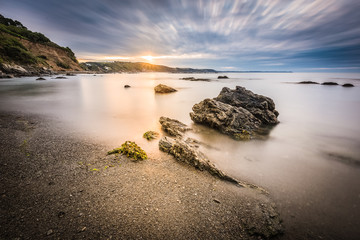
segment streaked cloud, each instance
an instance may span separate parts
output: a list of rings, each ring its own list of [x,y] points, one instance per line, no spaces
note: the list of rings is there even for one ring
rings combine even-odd
[[[285,69],[308,69],[313,66],[320,68],[355,68],[360,66],[360,19],[358,15],[360,11],[360,0],[295,0],[291,1],[283,0],[207,0],[149,0],[145,1],[137,0],[79,0],[75,1],[37,0],[30,1],[24,0],[0,0],[2,14],[21,21],[30,28],[44,33],[57,43],[71,47],[81,59],[99,59],[103,58],[136,59],[142,56],[151,56],[151,61],[178,66],[204,66],[219,69],[230,66],[240,69],[258,70]]]

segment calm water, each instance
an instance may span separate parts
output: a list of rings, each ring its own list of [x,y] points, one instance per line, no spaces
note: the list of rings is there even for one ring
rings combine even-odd
[[[260,185],[268,190],[277,203],[285,223],[287,233],[297,233],[305,239],[312,237],[330,239],[356,239],[360,232],[360,74],[312,73],[255,73],[227,74],[231,79],[217,80],[218,75],[209,74],[203,75],[189,74],[144,73],[140,74],[80,75],[63,79],[50,79],[46,81],[36,81],[34,77],[4,80],[0,80],[0,110],[12,110],[38,113],[56,118],[66,125],[68,131],[81,133],[113,147],[117,146],[126,140],[134,140],[140,145],[153,157],[157,157],[159,153],[156,142],[148,142],[142,138],[142,134],[149,130],[161,131],[158,120],[161,115],[177,119],[192,126],[194,130],[190,135],[200,140],[211,147],[202,147],[210,159],[220,168],[236,178]],[[252,91],[272,98],[280,114],[279,119],[281,123],[272,130],[268,140],[262,141],[238,142],[207,128],[192,124],[189,114],[193,105],[206,98],[216,97],[223,86],[233,88],[237,85],[243,86]],[[344,88],[340,86],[300,85],[292,83],[305,80],[321,82],[330,81],[355,84],[355,88]],[[172,86],[180,91],[164,95],[155,95],[153,88],[160,83]],[[178,79],[188,76],[217,79],[213,82],[191,82]],[[124,89],[124,84],[129,84],[132,88]]]

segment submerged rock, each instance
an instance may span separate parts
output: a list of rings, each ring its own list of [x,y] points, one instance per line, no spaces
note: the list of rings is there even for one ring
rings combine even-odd
[[[218,79],[228,79],[228,77],[224,75],[225,76],[218,76]]]
[[[330,86],[339,85],[338,83],[334,82],[325,82],[320,85],[326,85]]]
[[[198,78],[191,77],[188,77],[184,78],[180,78],[181,80],[194,81],[203,81],[210,82],[211,80],[210,79]]]
[[[45,78],[41,77],[40,77],[35,80],[47,80]]]
[[[161,84],[157,85],[154,89],[156,94],[157,93],[167,93],[176,92],[177,90],[171,87]]]
[[[61,76],[59,76],[54,79],[66,79],[68,78]]]
[[[184,133],[188,130],[190,130],[190,128],[186,125],[177,120],[168,118],[169,117],[165,117],[161,116],[159,121],[161,125],[163,130],[171,136],[178,137],[182,137]]]
[[[237,86],[235,90],[224,87],[218,96],[213,99],[206,99],[197,104],[194,105],[190,114],[191,119],[196,123],[204,124],[221,132],[231,136],[238,140],[248,140],[255,136],[257,131],[264,126],[273,125],[278,123],[277,117],[279,114],[275,109],[275,105],[272,99],[261,95],[258,95],[242,87]]]
[[[298,82],[298,84],[319,84],[319,83],[311,81],[300,81],[302,82]]]
[[[345,83],[347,84],[344,84],[341,86],[346,87],[354,87],[354,85],[349,83]]]

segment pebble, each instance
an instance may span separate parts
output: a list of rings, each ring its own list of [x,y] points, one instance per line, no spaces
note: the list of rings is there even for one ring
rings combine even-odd
[[[47,231],[46,235],[48,236],[52,234],[53,234],[53,230],[51,229]]]

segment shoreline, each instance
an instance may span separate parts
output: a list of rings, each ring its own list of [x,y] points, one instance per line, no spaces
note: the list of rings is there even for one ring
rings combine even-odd
[[[2,230],[0,237],[7,239],[18,238],[22,239],[51,237],[52,238],[77,238],[100,239],[106,238],[187,239],[266,239],[279,234],[282,230],[281,221],[273,201],[268,196],[253,189],[240,188],[230,183],[215,178],[208,173],[199,171],[189,166],[179,163],[165,153],[158,159],[150,159],[140,162],[133,162],[122,156],[107,156],[108,147],[72,135],[54,127],[53,120],[36,115],[10,112],[0,112],[1,179],[2,185],[1,200]]]

